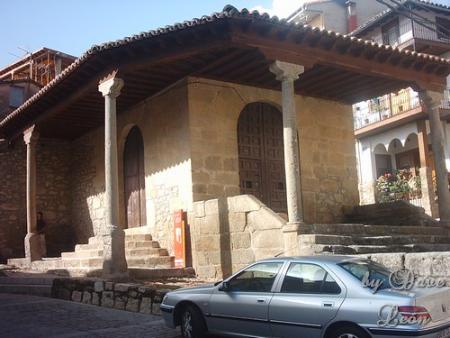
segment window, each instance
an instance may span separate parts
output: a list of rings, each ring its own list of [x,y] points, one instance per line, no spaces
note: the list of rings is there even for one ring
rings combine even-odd
[[[342,291],[339,286],[331,276],[324,269],[317,265],[301,263],[292,263],[289,268],[283,281],[281,289],[281,293],[292,293],[315,294],[338,294]]]
[[[399,22],[398,18],[397,18],[382,27],[382,34],[383,44],[390,45],[394,45],[398,43],[399,41],[400,33],[399,26]]]
[[[382,281],[381,287],[377,288],[380,290],[385,289],[390,287],[390,280],[389,282],[391,272],[383,266],[371,261],[367,260],[362,260],[358,261],[352,261],[339,264],[339,266],[356,278],[362,282],[365,279],[372,280],[370,281],[378,280]]]
[[[280,269],[283,264],[282,262],[269,262],[263,263],[256,264],[245,270],[233,278],[229,282],[229,291],[252,292],[270,292],[275,279]]]
[[[11,86],[10,89],[9,106],[15,108],[19,107],[23,102],[24,100],[24,88],[15,86]]]

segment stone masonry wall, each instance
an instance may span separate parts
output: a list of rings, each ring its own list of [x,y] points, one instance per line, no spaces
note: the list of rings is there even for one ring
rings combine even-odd
[[[301,178],[305,219],[306,223],[337,223],[343,220],[343,207],[357,205],[359,200],[354,142],[352,112],[351,107],[336,102],[307,97],[296,96],[296,103],[300,144]],[[264,102],[272,104],[280,109],[281,105],[281,92],[197,78],[190,78],[188,86],[191,141],[193,193],[194,202],[214,198],[240,195],[238,160],[237,127],[239,115],[246,105],[253,102]]]
[[[164,296],[168,290],[159,290],[146,286],[135,284],[117,283],[106,281],[91,279],[86,279],[62,278],[53,280],[52,293],[52,297],[60,299],[121,310],[157,315],[161,314],[160,309],[160,305]]]
[[[271,257],[284,252],[283,234],[281,228],[286,222],[252,195],[241,195],[239,196],[194,202],[193,211],[189,216],[189,222],[191,226],[191,240],[193,252],[193,265],[198,276],[207,279],[220,279],[226,277],[259,259]]]
[[[448,284],[450,281],[450,254],[447,252],[428,252],[426,253],[385,253],[365,255],[359,255],[373,260],[388,267],[389,268],[394,270],[403,269],[407,269],[415,273],[415,275],[423,277],[430,277],[446,279]]]
[[[26,149],[24,144],[19,142],[13,146],[8,146],[6,142],[0,143],[0,263],[5,261],[5,259],[13,257],[19,257],[24,255],[24,249],[23,242],[26,230]]]
[[[69,143],[55,140],[41,139],[37,145],[36,154],[37,188],[37,210],[42,212],[47,225],[46,236],[47,252],[48,256],[57,256],[62,251],[71,249],[73,245],[72,240],[70,212],[70,195],[69,178],[71,149]],[[24,253],[23,241],[26,234],[26,148],[22,141],[18,140],[14,145],[8,146],[4,143],[0,145],[0,260],[15,257],[23,257]]]
[[[189,210],[192,202],[191,167],[187,106],[187,92],[186,85],[183,81],[172,88],[154,97],[146,99],[126,112],[118,112],[117,128],[118,132],[118,145],[120,221],[122,225],[126,224],[123,171],[123,153],[127,136],[130,130],[135,126],[139,128],[143,137],[144,145],[144,157],[147,223],[154,238],[165,248],[172,252],[173,212],[179,209]],[[73,161],[73,198],[72,215],[78,242],[87,242],[88,238],[98,234],[101,227],[104,223],[104,139],[103,128],[98,128],[83,136],[74,142]]]
[[[70,177],[71,146],[69,142],[57,140],[47,140],[43,139],[39,143],[36,150],[37,180],[37,211],[42,212],[46,223],[46,234],[47,256],[51,257],[60,256],[62,251],[72,250],[76,244],[73,237],[70,209],[71,204]]]

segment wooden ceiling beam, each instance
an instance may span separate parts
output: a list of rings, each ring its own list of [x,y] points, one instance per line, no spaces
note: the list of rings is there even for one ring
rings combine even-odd
[[[237,44],[241,43],[250,46],[257,48],[267,57],[272,60],[277,59],[282,61],[312,66],[312,65],[317,64],[327,65],[331,67],[344,69],[365,75],[370,75],[393,80],[397,79],[414,82],[418,83],[421,87],[436,91],[443,91],[445,84],[443,80],[433,75],[422,72],[411,71],[406,64],[399,68],[387,63],[382,64],[378,64],[364,58],[355,56],[335,53],[318,48],[310,48],[307,44],[297,45],[287,42],[269,41],[254,35],[235,33],[232,37],[232,41]],[[364,44],[360,47],[364,50]]]

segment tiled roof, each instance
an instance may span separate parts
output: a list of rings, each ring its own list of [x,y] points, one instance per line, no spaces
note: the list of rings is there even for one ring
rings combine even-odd
[[[307,25],[300,25],[290,22],[285,19],[280,19],[276,16],[271,17],[269,14],[256,11],[250,11],[245,8],[240,11],[231,5],[226,5],[222,12],[214,13],[208,16],[204,16],[180,23],[166,26],[162,28],[140,33],[135,35],[114,41],[93,46],[66,68],[54,79],[38,92],[0,122],[0,129],[9,121],[20,115],[22,111],[26,110],[53,88],[66,79],[69,75],[77,70],[80,66],[99,54],[139,41],[165,35],[169,33],[176,32],[198,26],[205,25],[211,22],[233,18],[248,18],[258,21],[265,22],[305,32],[313,32],[320,35],[334,40],[337,42],[342,41],[349,42],[353,45],[359,47],[365,47],[385,51],[387,50],[398,55],[436,63],[444,65],[450,65],[450,60],[432,55],[424,54],[411,51],[403,51],[388,45],[383,45],[370,41],[357,38],[353,36],[345,35],[331,31]]]
[[[348,35],[356,36],[364,31],[368,28],[375,24],[382,19],[396,13],[392,9],[388,8],[387,9],[377,14],[370,18],[354,30]],[[432,2],[424,0],[405,0],[402,4],[409,3],[416,3],[419,5],[431,7],[440,10],[450,10],[450,6],[442,4]],[[397,5],[393,7],[398,7]]]

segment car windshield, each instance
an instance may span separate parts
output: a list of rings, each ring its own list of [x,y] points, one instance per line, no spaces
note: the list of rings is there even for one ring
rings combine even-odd
[[[360,260],[356,261],[353,261],[337,264],[342,268],[349,273],[355,277],[360,280],[364,287],[369,287],[376,290],[374,291],[391,288],[390,281],[390,277],[391,273],[388,269],[381,265],[369,260]]]

